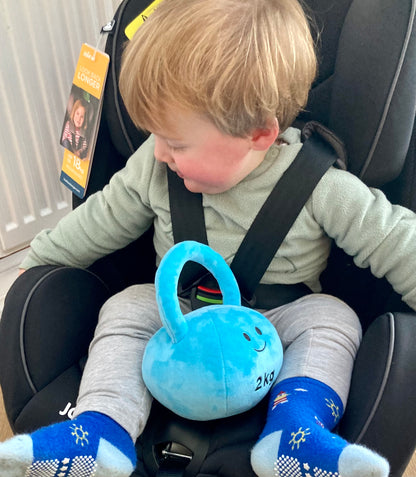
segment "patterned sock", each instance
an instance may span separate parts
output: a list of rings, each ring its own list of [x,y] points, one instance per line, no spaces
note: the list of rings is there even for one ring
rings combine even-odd
[[[29,435],[20,435],[0,444],[0,476],[5,477],[129,477],[135,468],[136,458],[134,443],[126,431],[110,418],[102,414],[93,412],[85,412],[72,421],[67,421],[42,428]]]
[[[251,454],[251,463],[254,471],[260,477],[387,477],[389,473],[389,466],[386,460],[377,454],[362,446],[350,444],[338,436],[330,432],[338,422],[342,415],[343,407],[341,400],[333,390],[321,382],[308,378],[290,378],[279,383],[272,389],[266,425]]]

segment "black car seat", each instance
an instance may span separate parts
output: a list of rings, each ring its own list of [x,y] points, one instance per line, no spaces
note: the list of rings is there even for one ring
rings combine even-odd
[[[304,5],[314,17],[320,63],[319,74],[311,92],[308,106],[298,119],[299,125],[314,119],[327,126],[343,140],[348,154],[348,169],[369,185],[382,188],[392,201],[416,210],[415,173],[416,42],[415,31],[416,0],[307,0]],[[68,417],[68,410],[74,405],[87,349],[100,307],[107,297],[132,283],[154,280],[154,255],[150,232],[124,249],[98,261],[88,271],[50,266],[31,269],[19,278],[8,293],[0,325],[0,378],[7,414],[14,432],[28,432],[40,426]],[[366,270],[357,269],[350,258],[334,247],[328,268],[323,277],[324,290],[341,297],[357,310],[366,331],[356,362],[347,409],[339,427],[339,433],[350,441],[359,442],[374,448],[390,460],[392,476],[401,476],[416,447],[416,415],[413,411],[416,386],[415,314],[405,306],[384,279],[376,279]],[[248,453],[263,425],[264,402],[241,417],[237,416],[225,420],[199,423],[178,418],[155,402],[149,424],[137,444],[139,462],[135,475],[143,476],[167,473],[190,476],[254,476],[249,464]],[[124,28],[151,3],[144,0],[124,0],[116,12],[113,30],[109,34],[106,49],[111,58],[109,78],[106,86],[104,106],[87,196],[102,188],[145,138],[129,119],[117,89],[122,49],[125,41]],[[79,321],[68,322],[65,311],[69,308],[79,317]],[[74,207],[80,200],[74,197]]]

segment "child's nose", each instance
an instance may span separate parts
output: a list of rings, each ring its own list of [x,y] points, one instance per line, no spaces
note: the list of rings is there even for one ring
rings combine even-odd
[[[159,138],[155,137],[155,140],[154,155],[157,161],[162,162],[169,164],[169,163],[173,162],[169,149],[165,142]]]

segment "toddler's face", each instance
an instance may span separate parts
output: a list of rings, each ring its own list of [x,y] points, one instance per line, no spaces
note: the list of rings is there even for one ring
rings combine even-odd
[[[75,127],[80,128],[81,128],[84,122],[85,114],[85,108],[81,106],[77,108],[74,114],[73,119]]]
[[[255,169],[262,161],[265,154],[260,154],[252,149],[252,141],[251,137],[239,138],[222,133],[213,123],[203,116],[192,112],[186,111],[170,110],[171,125],[157,131],[151,131],[155,137],[155,149],[154,154],[157,161],[164,162],[183,179],[186,187],[192,192],[211,194],[224,192],[237,184]]]

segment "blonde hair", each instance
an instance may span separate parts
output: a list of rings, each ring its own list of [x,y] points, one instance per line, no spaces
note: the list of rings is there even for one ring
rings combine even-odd
[[[164,0],[157,9],[139,29],[125,49],[120,77],[120,90],[127,109],[136,126],[145,130],[158,129],[166,124],[166,108],[171,106],[184,108],[205,115],[224,133],[242,138],[257,128],[267,127],[271,119],[277,117],[282,131],[289,126],[306,103],[311,84],[316,74],[316,56],[307,18],[300,4],[294,0]]]

